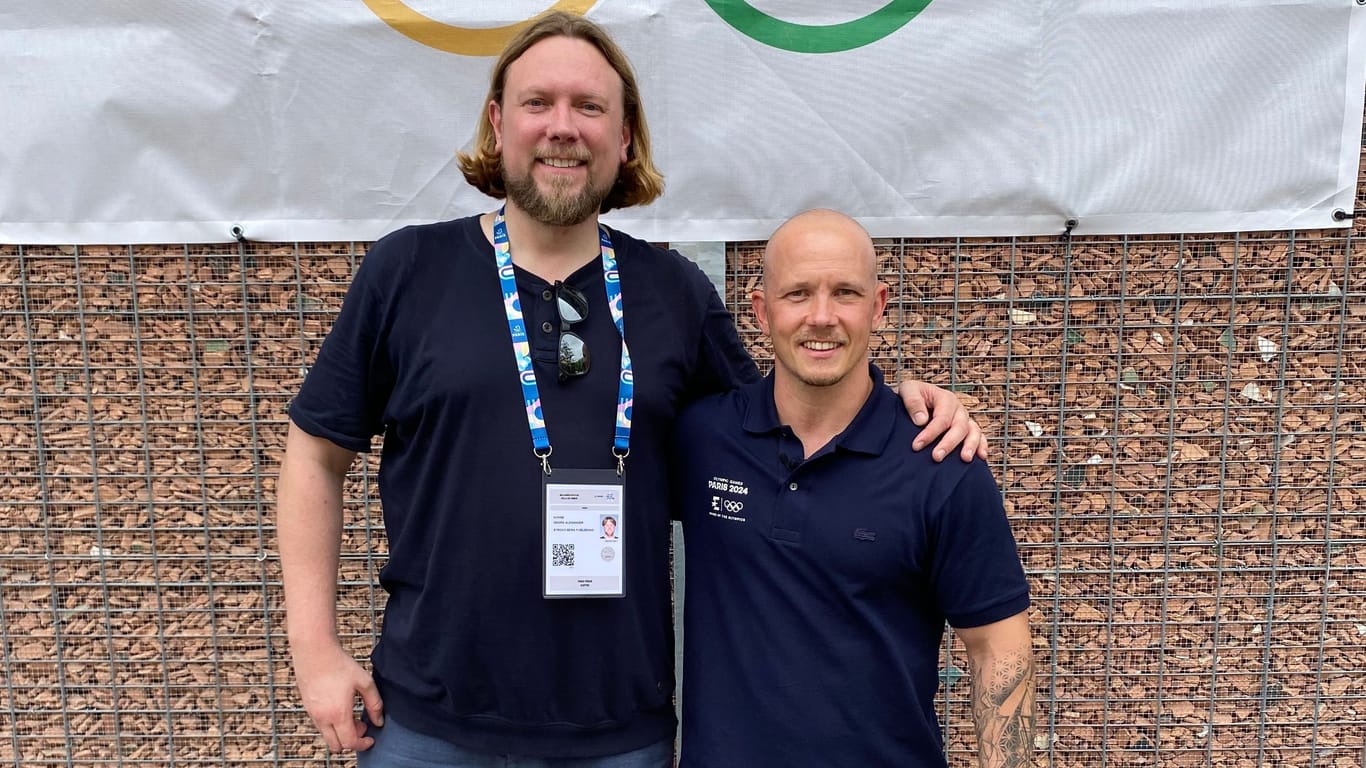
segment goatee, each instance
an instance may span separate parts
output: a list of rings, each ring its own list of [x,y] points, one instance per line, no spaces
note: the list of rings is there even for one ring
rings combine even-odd
[[[504,167],[502,172],[507,198],[535,220],[549,226],[565,227],[577,225],[596,215],[610,190],[599,188],[590,177],[577,193],[569,192],[566,184],[554,183],[548,193],[542,191],[530,173],[514,177]]]

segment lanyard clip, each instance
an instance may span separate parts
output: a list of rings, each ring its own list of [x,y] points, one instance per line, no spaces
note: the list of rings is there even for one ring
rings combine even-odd
[[[548,476],[552,474],[552,470],[549,464],[548,460],[553,450],[553,446],[547,446],[542,454],[540,449],[533,449],[533,454],[540,460],[544,474]]]
[[[624,460],[629,454],[629,449],[621,450],[614,446],[612,451],[614,456],[617,458],[617,467],[616,472],[619,478],[624,475]]]

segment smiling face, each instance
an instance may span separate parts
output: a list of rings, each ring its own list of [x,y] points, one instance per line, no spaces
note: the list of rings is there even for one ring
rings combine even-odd
[[[868,346],[871,332],[881,324],[888,294],[887,286],[876,280],[876,263],[871,239],[855,221],[832,211],[812,211],[793,218],[774,233],[765,251],[763,286],[751,295],[754,313],[759,326],[772,340],[775,358],[775,374],[785,387],[837,390],[847,384],[851,391],[867,381]]]
[[[624,118],[622,79],[599,50],[586,40],[555,35],[539,41],[508,66],[502,101],[489,103],[489,111],[509,202],[542,223],[554,226],[572,226],[595,216],[616,180],[620,165],[626,161],[631,135]]]

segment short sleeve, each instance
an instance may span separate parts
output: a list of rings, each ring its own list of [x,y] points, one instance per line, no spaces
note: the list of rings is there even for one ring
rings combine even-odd
[[[372,437],[383,432],[385,411],[393,386],[394,374],[387,343],[387,328],[400,281],[399,269],[404,260],[404,238],[397,233],[374,244],[364,258],[346,295],[339,313],[289,410],[290,419],[306,432],[353,451],[369,451]]]
[[[1026,610],[1029,605],[1029,591],[1015,540],[1009,526],[999,490],[987,465],[976,458],[952,490],[943,506],[937,512],[937,530],[933,538],[933,588],[941,609],[950,625],[957,627],[976,627],[999,621]]]

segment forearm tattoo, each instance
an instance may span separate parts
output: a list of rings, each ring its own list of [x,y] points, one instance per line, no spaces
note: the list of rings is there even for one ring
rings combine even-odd
[[[1034,765],[1032,758],[1035,723],[1035,673],[1032,655],[1026,651],[997,656],[981,666],[972,665],[972,707],[979,747],[979,767],[984,768],[1020,768]]]

